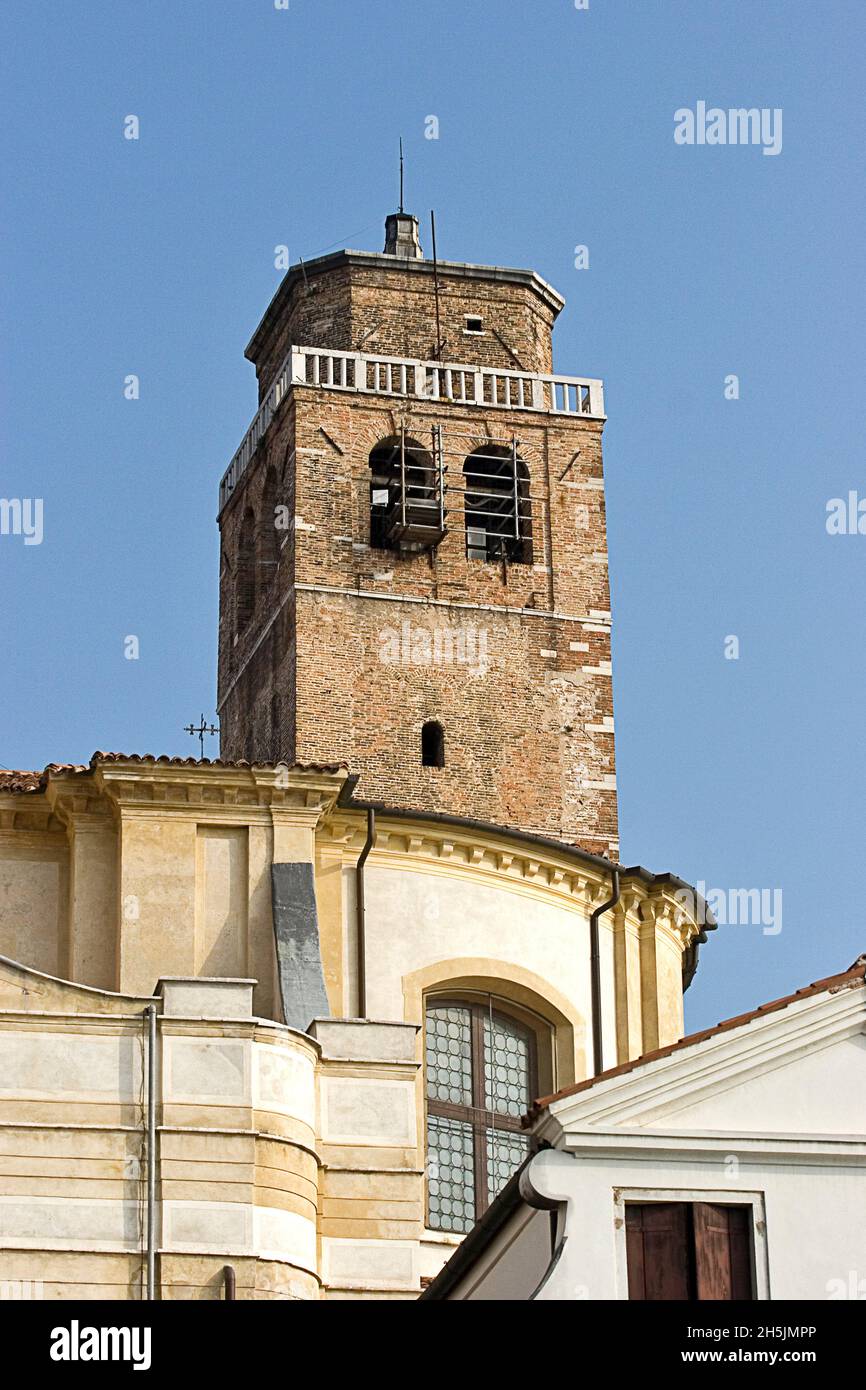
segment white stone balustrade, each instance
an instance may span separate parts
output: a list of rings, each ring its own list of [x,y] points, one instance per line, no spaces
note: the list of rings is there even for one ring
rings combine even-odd
[[[307,386],[330,390],[444,401],[461,405],[531,411],[604,420],[603,383],[599,380],[349,352],[293,345],[223,477],[220,487],[220,511],[226,505],[263,437],[283,397],[293,386]]]

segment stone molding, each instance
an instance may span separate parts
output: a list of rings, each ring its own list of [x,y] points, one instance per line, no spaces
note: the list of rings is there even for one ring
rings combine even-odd
[[[402,864],[429,872],[458,873],[489,885],[497,880],[538,897],[570,902],[588,914],[610,894],[610,873],[575,861],[569,854],[511,837],[506,829],[500,833],[416,820],[401,820],[399,812],[377,817],[376,842],[367,864],[394,867]],[[615,915],[644,930],[663,932],[683,950],[704,930],[704,925],[688,914],[673,885],[665,882],[646,883],[642,878],[622,876],[621,901]],[[335,811],[322,823],[322,851],[338,855],[348,864],[354,863],[365,842],[366,826],[362,813]]]

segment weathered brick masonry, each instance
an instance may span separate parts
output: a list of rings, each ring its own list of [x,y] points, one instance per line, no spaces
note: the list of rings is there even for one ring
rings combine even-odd
[[[219,692],[222,756],[309,762],[344,760],[360,775],[357,796],[404,809],[440,811],[549,835],[618,857],[608,587],[600,419],[296,384],[285,395],[260,446],[222,512]],[[428,360],[435,352],[436,316],[430,262],[343,252],[288,275],[249,347],[265,395],[293,344]],[[551,372],[551,326],[562,301],[538,276],[489,268],[440,267],[442,360],[530,372]],[[441,426],[447,465],[447,534],[436,547],[415,554],[370,547],[370,452],[402,429],[429,450],[433,426]],[[480,446],[513,437],[528,471],[532,522],[531,563],[484,562],[466,557],[462,460]],[[421,766],[421,728],[429,720],[442,724],[446,765]],[[464,332],[467,314],[483,318],[483,334]]]

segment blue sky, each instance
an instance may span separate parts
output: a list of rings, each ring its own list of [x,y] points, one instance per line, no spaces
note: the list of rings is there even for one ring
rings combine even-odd
[[[732,924],[713,934],[687,1002],[687,1025],[697,1028],[848,965],[866,946],[860,914],[864,812],[864,535],[828,536],[826,502],[866,487],[863,459],[863,7],[852,0],[681,0],[508,3],[293,0],[285,13],[268,0],[89,0],[85,6],[4,6],[0,154],[5,174],[0,381],[0,496],[44,498],[44,543],[0,535],[0,763],[11,768],[87,759],[94,749],[194,753],[182,725],[214,709],[217,614],[216,484],[255,410],[254,376],[241,351],[278,283],[274,246],[308,258],[340,244],[381,250],[383,216],[395,206],[397,136],[407,147],[407,204],[425,220],[434,206],[442,257],[535,267],[567,297],[556,338],[556,369],[606,380],[605,453],[614,628],[615,709],[623,859],[722,889],[782,890],[782,931]],[[782,108],[783,152],[674,144],[674,111],[703,101],[719,107]],[[140,117],[140,140],[122,139],[124,116]],[[126,374],[140,376],[141,399],[124,400]],[[140,660],[124,659],[125,635],[140,638]],[[589,246],[589,270],[574,269],[575,245]],[[739,376],[740,399],[724,399],[727,375]],[[439,117],[439,140],[424,139],[426,116]],[[739,660],[724,659],[726,636],[739,637]]]

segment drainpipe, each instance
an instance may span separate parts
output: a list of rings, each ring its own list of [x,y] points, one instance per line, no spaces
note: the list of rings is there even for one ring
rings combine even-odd
[[[223,1271],[224,1297],[225,1301],[232,1301],[236,1300],[236,1273],[234,1267],[230,1265],[225,1265]]]
[[[611,897],[592,912],[590,919],[590,968],[593,1068],[593,1075],[598,1075],[603,1069],[601,989],[599,931],[598,923],[601,916],[618,903],[620,896],[620,875],[618,867],[612,870],[611,889]]]
[[[374,844],[376,830],[374,809],[370,806],[367,810],[367,834],[364,846],[356,866],[357,938],[358,1006],[358,1016],[362,1019],[366,1017],[366,944],[365,919],[364,866]]]
[[[147,1182],[146,1197],[146,1299],[153,1302],[156,1298],[156,1066],[157,1044],[157,1013],[155,1005],[149,1004],[144,1011],[147,1022],[147,1104],[146,1149]]]

